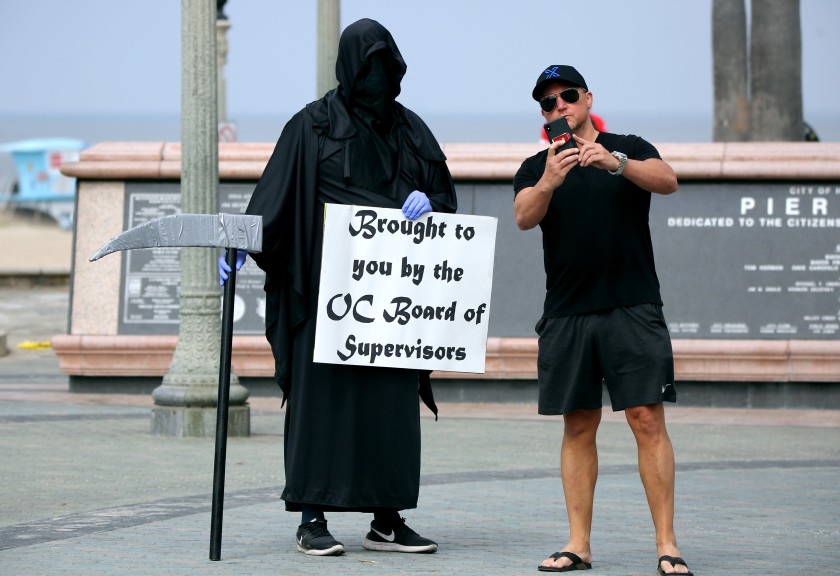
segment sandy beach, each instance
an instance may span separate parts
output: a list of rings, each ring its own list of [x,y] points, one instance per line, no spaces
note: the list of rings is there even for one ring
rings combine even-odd
[[[50,216],[25,210],[16,210],[8,206],[0,208],[0,243],[4,248],[0,253],[0,269],[6,275],[31,274],[44,274],[53,275],[70,273],[73,235],[72,230],[64,230]]]

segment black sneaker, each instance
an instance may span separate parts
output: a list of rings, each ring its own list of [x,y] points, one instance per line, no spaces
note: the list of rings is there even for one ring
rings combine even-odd
[[[416,553],[432,553],[437,551],[438,546],[434,541],[420,536],[405,524],[405,519],[401,518],[399,524],[393,527],[387,527],[378,525],[375,520],[371,522],[371,528],[362,544],[365,549],[377,551],[382,551]]]
[[[300,525],[296,533],[297,549],[302,552],[308,555],[328,556],[331,555],[340,555],[344,553],[344,548],[343,544],[334,539],[327,528],[327,520],[314,519],[307,523]]]

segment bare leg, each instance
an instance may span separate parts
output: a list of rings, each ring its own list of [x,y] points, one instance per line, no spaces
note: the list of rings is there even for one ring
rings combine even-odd
[[[679,556],[674,529],[674,499],[675,469],[673,448],[666,429],[664,407],[661,403],[651,405],[636,407],[625,410],[625,415],[637,442],[639,469],[655,528],[658,557],[664,555]],[[683,573],[688,570],[684,565],[672,566],[667,562],[663,562],[661,566],[666,573]]]
[[[601,418],[601,409],[596,410],[578,410],[564,415],[564,434],[561,451],[561,474],[570,528],[570,538],[568,544],[561,550],[575,553],[585,562],[590,563],[592,558],[590,540],[594,493],[598,470],[598,461],[596,441],[596,434]],[[564,567],[573,563],[567,558],[561,558],[555,561],[550,558],[542,562],[543,566]]]

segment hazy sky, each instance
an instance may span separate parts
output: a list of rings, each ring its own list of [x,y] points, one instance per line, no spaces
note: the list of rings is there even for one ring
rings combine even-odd
[[[529,93],[539,72],[550,63],[573,63],[585,77],[595,97],[594,110],[605,116],[631,114],[644,120],[661,115],[712,115],[711,0],[510,0],[422,0],[342,0],[341,28],[361,17],[375,18],[391,31],[409,67],[399,100],[421,114],[538,114]],[[180,105],[180,0],[0,0],[0,114],[179,114]],[[290,114],[318,96],[315,92],[316,0],[228,0],[226,11],[232,25],[229,35],[230,51],[226,73],[229,117]],[[840,115],[837,102],[840,98],[840,3],[836,0],[801,0],[805,116]]]

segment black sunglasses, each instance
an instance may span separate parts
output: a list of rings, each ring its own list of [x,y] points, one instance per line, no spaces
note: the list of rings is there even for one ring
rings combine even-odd
[[[557,104],[557,98],[558,96],[564,101],[571,104],[578,102],[580,95],[578,88],[568,88],[556,94],[546,96],[540,99],[539,103],[543,111],[548,112],[554,110]]]

